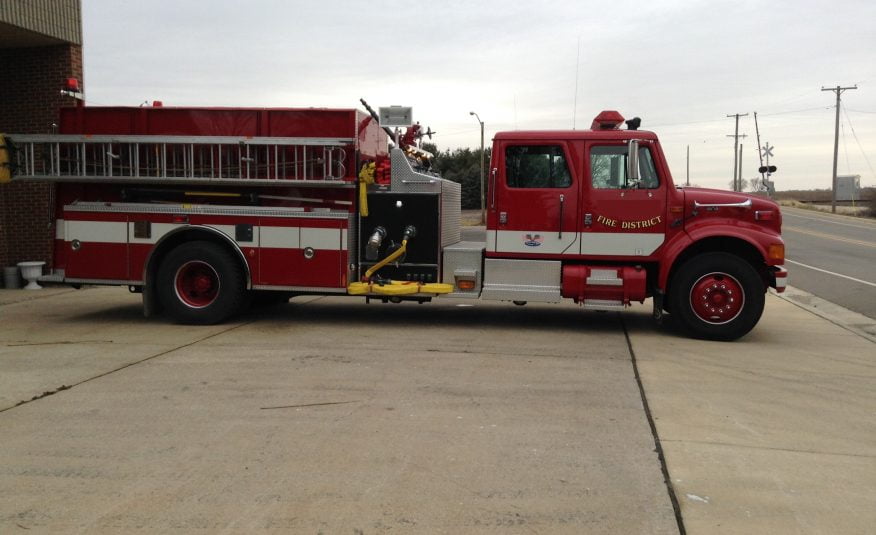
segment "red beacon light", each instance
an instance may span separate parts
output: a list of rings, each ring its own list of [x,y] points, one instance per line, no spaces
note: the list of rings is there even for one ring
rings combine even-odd
[[[65,78],[64,88],[60,92],[61,95],[71,97],[78,100],[77,105],[83,105],[84,97],[80,87],[79,82],[76,78]]]
[[[619,112],[611,110],[606,110],[599,113],[594,119],[591,126],[591,130],[618,130],[624,121],[624,117]]]
[[[65,81],[65,85],[64,87],[66,91],[77,93],[81,92],[79,82],[76,78],[67,78]]]

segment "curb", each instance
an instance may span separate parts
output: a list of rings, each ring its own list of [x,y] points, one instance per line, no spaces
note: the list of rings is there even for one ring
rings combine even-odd
[[[863,315],[818,297],[803,290],[787,285],[785,292],[780,294],[771,289],[770,293],[832,323],[876,344],[876,320]]]

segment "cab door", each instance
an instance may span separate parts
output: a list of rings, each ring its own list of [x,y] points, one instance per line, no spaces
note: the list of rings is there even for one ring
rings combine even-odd
[[[647,141],[639,141],[639,181],[632,181],[627,178],[627,163],[628,145],[622,142],[593,141],[587,143],[586,148],[584,216],[580,221],[581,228],[580,253],[585,256],[612,256],[647,257],[653,255],[665,240],[666,226],[666,198],[668,187],[657,171],[655,146]]]
[[[543,257],[554,258],[567,254],[578,254],[578,185],[572,172],[572,157],[568,143],[560,141],[529,141],[504,140],[496,142],[490,185],[487,243],[487,256],[535,258]]]

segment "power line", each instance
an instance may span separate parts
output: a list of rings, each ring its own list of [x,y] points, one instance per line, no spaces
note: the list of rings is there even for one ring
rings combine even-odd
[[[848,153],[846,136],[844,127],[845,123],[841,122],[840,124],[841,128],[841,134],[843,145],[845,157],[847,164],[847,173],[851,175],[851,168]]]
[[[817,107],[809,108],[779,112],[769,113],[764,113],[760,114],[762,117],[767,116],[773,116],[789,114],[801,113],[810,111],[821,110],[825,110],[832,109],[832,106],[824,107],[826,106],[819,106]]]
[[[657,127],[659,128],[671,126],[687,125],[694,124],[699,124],[712,123],[723,122],[723,119],[714,119],[710,120],[704,120],[684,122],[675,123],[649,124],[649,128],[653,128]]]
[[[709,120],[702,120],[682,122],[672,123],[664,123],[648,124],[649,128],[659,128],[677,126],[723,122],[723,119],[711,119]],[[820,106],[816,107],[770,113],[757,113],[761,117],[765,117],[800,113],[819,110],[828,110],[833,108],[833,106]],[[866,113],[876,113],[876,112],[863,112]],[[734,115],[728,115],[728,117],[732,117]],[[849,110],[853,112],[858,110]]]
[[[852,132],[854,138],[870,170],[872,175],[876,178],[876,172],[873,167],[862,146],[857,136],[854,128],[847,113],[845,108],[843,108],[843,112]]]

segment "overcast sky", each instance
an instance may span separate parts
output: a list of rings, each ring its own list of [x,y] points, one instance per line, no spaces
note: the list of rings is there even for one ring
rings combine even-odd
[[[876,185],[876,3],[869,1],[635,1],[495,2],[491,1],[369,2],[270,0],[151,1],[83,0],[86,100],[92,105],[138,105],[145,100],[162,100],[166,106],[357,107],[362,96],[374,107],[396,104],[414,107],[414,118],[439,133],[433,140],[441,149],[479,146],[479,125],[468,113],[474,109],[486,123],[487,144],[497,130],[587,128],[599,110],[612,109],[644,119],[642,127],[659,133],[677,184],[685,181],[686,146],[690,146],[690,181],[702,186],[728,188],[732,177],[734,120],[726,114],[750,113],[741,119],[744,179],[757,176],[758,156],[752,112],[757,111],[762,144],[773,144],[777,189],[831,187],[835,94],[821,91],[822,86],[859,86],[843,94],[838,174],[861,174],[863,185]]]

